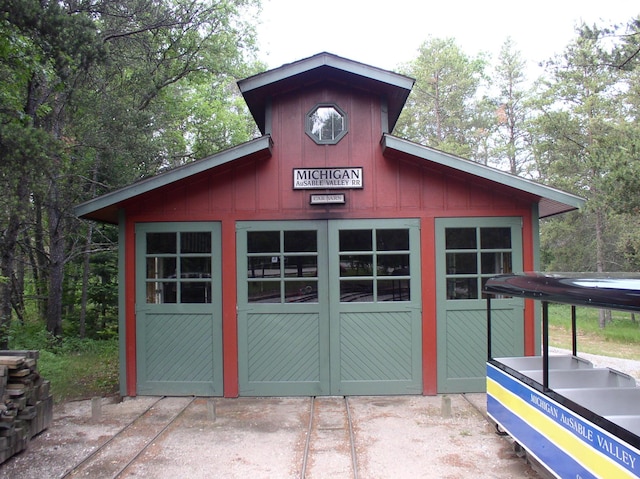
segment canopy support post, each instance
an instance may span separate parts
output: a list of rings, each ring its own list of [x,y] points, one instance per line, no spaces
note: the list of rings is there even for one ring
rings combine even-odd
[[[572,304],[571,309],[571,313],[572,335],[572,352],[573,356],[577,356],[577,331],[576,310],[576,306]]]
[[[548,312],[548,307],[549,303],[546,301],[542,301],[542,344],[543,352],[542,350],[543,358],[543,390],[548,392],[549,388],[549,343]]]
[[[487,357],[488,361],[492,360],[491,337],[491,333],[492,329],[491,324],[492,323],[491,318],[491,299],[490,295],[486,295],[487,307]]]

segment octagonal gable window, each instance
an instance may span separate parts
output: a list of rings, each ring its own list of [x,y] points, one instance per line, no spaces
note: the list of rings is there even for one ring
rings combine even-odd
[[[346,135],[348,128],[347,116],[340,108],[333,104],[318,104],[306,115],[306,121],[305,132],[318,144],[335,144]]]

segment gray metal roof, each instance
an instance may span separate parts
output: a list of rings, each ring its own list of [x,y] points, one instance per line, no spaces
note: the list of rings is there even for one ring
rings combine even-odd
[[[547,217],[581,208],[585,205],[586,200],[575,195],[493,168],[413,142],[399,138],[389,134],[384,134],[382,140],[383,154],[387,156],[408,155],[432,162],[436,164],[504,185],[529,194],[539,198],[539,218]]]
[[[79,217],[117,224],[118,220],[117,210],[119,204],[137,196],[190,177],[241,158],[252,157],[257,159],[270,157],[272,144],[271,137],[266,135],[213,155],[193,162],[161,174],[141,180],[131,185],[106,194],[78,205],[75,209],[75,214]]]
[[[389,131],[392,131],[413,86],[415,80],[406,76],[343,58],[329,53],[324,52],[241,80],[237,83],[260,130],[264,135],[266,124],[265,112],[270,98],[283,92],[306,88],[315,83],[326,81],[332,81],[355,88],[373,92],[386,98],[389,118]]]

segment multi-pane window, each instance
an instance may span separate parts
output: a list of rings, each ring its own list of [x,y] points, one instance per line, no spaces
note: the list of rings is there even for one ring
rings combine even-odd
[[[462,227],[460,228],[446,228],[445,233],[447,299],[478,299],[484,284],[489,277],[499,274],[512,272],[512,256],[511,227]]]
[[[305,127],[306,132],[317,144],[336,144],[347,132],[347,115],[337,105],[329,104],[316,105],[307,115]]]
[[[211,303],[212,279],[212,236],[210,232],[146,232],[146,293],[147,303],[155,304],[172,303],[176,304],[185,303]]]
[[[410,281],[410,250],[408,229],[348,229],[338,230],[338,252],[328,259],[338,269],[328,268],[337,272],[340,302],[386,302],[411,300]],[[325,258],[325,248],[319,254],[318,232],[313,230],[247,231],[247,287],[249,303],[282,303],[319,302],[319,281],[327,282],[327,278],[319,278],[318,273],[318,258]]]
[[[307,230],[297,231],[251,231],[247,233],[248,279],[248,302],[253,303],[277,303],[318,302],[318,247],[317,234],[316,230]]]
[[[339,232],[340,294],[340,302],[366,302],[409,301],[411,293],[410,289],[409,248],[409,229],[382,229],[350,230],[344,229]]]

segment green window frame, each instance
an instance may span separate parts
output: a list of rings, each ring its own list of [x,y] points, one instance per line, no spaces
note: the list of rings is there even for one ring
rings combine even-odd
[[[350,229],[346,228],[339,230],[340,303],[351,302],[411,302],[410,239],[410,228],[392,228]]]
[[[295,229],[284,229],[247,231],[247,299],[249,303],[297,303],[301,302],[318,303],[318,234],[316,230]]]
[[[213,266],[213,236],[210,230],[203,229],[202,231],[145,231],[145,303],[150,304],[175,304],[212,303],[213,280],[212,276]]]
[[[513,272],[513,246],[511,242],[511,228],[502,226],[461,226],[457,227],[446,227],[445,232],[446,290],[447,300],[475,300],[480,298],[480,294],[487,279],[498,274],[509,273]]]
[[[345,112],[334,103],[321,103],[314,106],[307,114],[305,118],[305,132],[314,142],[320,145],[329,145],[336,144],[348,133],[348,118]]]

